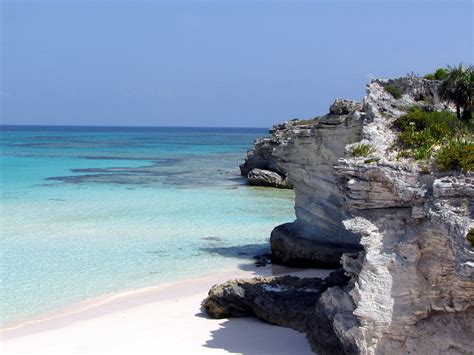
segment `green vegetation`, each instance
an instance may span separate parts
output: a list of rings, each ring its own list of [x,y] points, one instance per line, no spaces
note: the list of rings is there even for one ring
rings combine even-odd
[[[440,171],[457,170],[470,171],[474,170],[474,144],[472,127],[468,124],[462,121],[458,120],[454,114],[448,111],[437,111],[431,112],[418,107],[411,107],[406,114],[396,119],[393,125],[401,131],[398,138],[398,144],[403,150],[399,152],[399,157],[421,159],[428,159],[435,155],[436,165]]]
[[[473,249],[474,247],[474,228],[471,228],[468,233],[466,237],[466,239],[470,244]]]
[[[295,126],[306,125],[313,125],[318,123],[319,121],[318,117],[313,119],[303,120],[299,120],[294,123]]]
[[[431,173],[431,172],[430,168],[428,164],[423,164],[425,165],[422,165],[421,169],[421,173],[425,175],[427,175]]]
[[[469,142],[467,141],[455,140],[453,139],[445,146],[441,148],[436,157],[436,163],[440,171],[458,170],[467,171],[474,171],[474,141]]]
[[[435,112],[431,112],[425,111],[417,107],[409,108],[409,110],[407,114],[398,118],[394,123],[395,127],[400,128],[399,143],[404,149],[409,150],[408,156],[412,156],[416,159],[425,159],[431,157],[432,152],[434,147],[442,143],[443,139],[451,139],[456,133],[456,128],[459,122],[453,114],[447,111]]]
[[[351,155],[355,157],[365,157],[369,155],[374,152],[374,150],[372,146],[368,144],[359,144],[351,150]]]
[[[453,103],[456,107],[456,114],[458,118],[467,121],[472,118],[474,95],[474,67],[471,65],[466,67],[461,64],[456,67],[448,67],[447,74],[442,83],[440,89],[440,96],[447,101]]]
[[[447,77],[448,73],[448,69],[444,68],[439,68],[434,72],[436,73],[430,73],[425,75],[424,78],[430,80],[443,80]]]
[[[397,99],[401,98],[402,94],[403,94],[401,90],[395,86],[394,85],[386,84],[388,85],[384,85],[384,89],[389,93],[396,99]]]

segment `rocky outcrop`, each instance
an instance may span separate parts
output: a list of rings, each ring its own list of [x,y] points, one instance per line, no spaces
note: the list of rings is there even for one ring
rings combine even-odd
[[[308,234],[300,233],[306,230],[305,226],[299,228],[299,221],[288,223],[278,226],[272,231],[270,240],[272,253],[272,260],[276,263],[299,267],[311,267],[336,268],[340,267],[340,259],[343,253],[352,252],[356,252],[360,250],[360,246],[353,243],[340,240],[333,242],[329,238],[316,240],[308,238]]]
[[[255,140],[255,147],[248,152],[245,163],[240,166],[242,175],[246,175],[250,184],[278,187],[293,187],[295,191],[295,207],[296,221],[276,227],[271,236],[271,243],[274,262],[290,265],[299,265],[323,267],[337,267],[343,253],[360,250],[359,239],[356,235],[344,228],[341,221],[349,216],[342,208],[342,197],[336,184],[337,176],[333,168],[339,157],[343,155],[345,145],[359,140],[364,115],[362,102],[338,99],[330,107],[328,114],[306,121],[295,120],[276,125],[270,130],[272,137]]]
[[[245,279],[231,280],[221,285],[216,285],[212,287],[207,298],[203,302],[203,307],[212,318],[219,318],[249,316],[255,316],[270,323],[295,329],[310,334],[316,329],[319,323],[325,321],[325,315],[316,310],[317,301],[325,291],[331,287],[342,286],[346,284],[348,279],[341,269],[332,273],[326,279],[314,278],[300,278],[292,276],[268,277],[259,277],[252,279]],[[334,346],[330,346],[334,354],[341,353],[340,343],[333,341]],[[328,340],[332,339],[328,333]]]
[[[363,102],[370,121],[363,127],[362,140],[374,148],[371,156],[376,162],[368,164],[363,158],[341,158],[336,169],[341,178],[340,182],[344,196],[344,206],[354,217],[344,221],[345,227],[362,236],[361,243],[364,249],[356,258],[342,258],[344,268],[351,277],[350,286],[344,290],[329,290],[320,303],[332,314],[334,299],[347,298],[346,307],[336,310],[347,315],[343,322],[334,317],[332,327],[340,330],[340,341],[355,347],[359,353],[375,354],[394,353],[450,353],[455,354],[471,353],[474,345],[474,252],[466,240],[467,233],[474,224],[474,178],[454,172],[451,176],[423,175],[415,161],[396,159],[396,152],[391,148],[395,135],[392,129],[392,122],[403,113],[402,106],[418,104],[417,96],[420,91],[429,92],[430,81],[413,78],[406,78],[397,82],[406,83],[409,79],[413,84],[413,92],[405,87],[403,96],[398,101],[385,91],[379,80],[368,85],[368,94]],[[431,105],[441,105],[435,97],[431,97]]]
[[[426,174],[414,160],[399,158],[393,144],[396,138],[392,123],[410,105],[430,105],[432,110],[446,108],[437,95],[438,82],[412,77],[390,80],[375,80],[368,85],[362,108],[346,108],[342,100],[331,106],[330,113],[311,125],[286,127],[280,134],[281,142],[273,147],[272,153],[295,186],[297,221],[276,228],[272,234],[272,251],[276,260],[306,264],[317,259],[329,265],[328,259],[339,257],[348,281],[334,285],[315,295],[314,307],[307,308],[304,329],[315,350],[321,354],[471,354],[474,347],[474,250],[465,237],[474,227],[474,175],[455,172]],[[271,322],[271,315],[262,310],[254,311],[256,306],[265,307],[270,303],[257,301],[263,297],[244,292],[255,304],[250,307],[254,315]],[[348,154],[356,144],[369,144],[372,148],[367,157],[353,157]],[[282,311],[292,317],[289,307],[278,308],[279,302],[272,304],[270,313]],[[397,99],[386,90],[387,85],[395,86],[403,94]],[[275,323],[301,329],[301,323],[278,323],[283,317],[280,312]],[[255,287],[268,281],[257,280]],[[354,122],[364,122],[361,128]],[[272,292],[264,287],[262,292]]]
[[[344,228],[341,221],[349,216],[342,208],[342,197],[336,183],[338,178],[333,167],[344,153],[345,145],[359,140],[363,120],[362,103],[346,100],[337,100],[331,105],[329,114],[308,122],[294,122],[290,125],[276,126],[273,135],[279,143],[273,146],[272,156],[277,157],[280,168],[287,172],[288,178],[293,184],[295,192],[295,213],[297,218],[295,222],[276,227],[271,236],[271,244],[274,261],[290,265],[302,264],[306,266],[331,267],[338,265],[343,252],[353,252],[360,249],[358,236]]]
[[[293,188],[293,186],[289,179],[285,177],[278,173],[272,171],[255,168],[249,172],[247,176],[249,184],[256,186],[266,186],[289,189]]]

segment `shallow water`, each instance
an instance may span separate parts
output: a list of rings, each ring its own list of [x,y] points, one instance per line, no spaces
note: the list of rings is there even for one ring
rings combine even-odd
[[[268,237],[274,225],[293,220],[293,191],[263,188],[248,187],[239,175],[238,166],[255,138],[267,133],[262,129],[36,127],[1,127],[1,197],[0,266],[1,278],[0,307],[1,321],[3,326],[89,298],[113,292],[163,283],[233,266],[268,248]]]

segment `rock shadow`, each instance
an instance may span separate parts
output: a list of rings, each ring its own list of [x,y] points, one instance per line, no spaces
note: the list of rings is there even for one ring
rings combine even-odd
[[[221,349],[233,353],[237,353],[247,355],[282,355],[297,354],[301,355],[310,354],[314,354],[304,334],[291,329],[278,326],[263,322],[253,318],[235,318],[229,319],[222,323],[220,328],[211,332],[212,338],[205,343],[204,346],[211,349]]]

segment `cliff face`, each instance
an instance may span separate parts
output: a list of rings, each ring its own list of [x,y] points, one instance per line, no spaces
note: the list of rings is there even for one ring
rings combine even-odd
[[[297,221],[274,228],[271,239],[273,255],[285,262],[308,262],[330,264],[330,258],[339,258],[348,279],[336,283],[314,296],[314,305],[305,309],[306,316],[296,328],[305,331],[315,350],[322,354],[472,354],[474,347],[474,250],[465,238],[474,225],[474,174],[454,172],[426,174],[416,161],[398,158],[393,144],[396,138],[393,122],[408,106],[430,104],[434,110],[444,108],[437,95],[437,82],[408,77],[388,81],[376,80],[369,84],[362,105],[353,110],[329,114],[308,126],[291,125],[279,131],[279,144],[273,147],[272,155],[286,172],[295,187]],[[352,157],[347,153],[360,143],[372,145],[372,152],[367,157]],[[396,86],[403,94],[398,100],[384,89],[387,85]],[[287,304],[288,318],[296,318]],[[262,296],[253,293],[256,305]],[[273,322],[294,327],[291,323]],[[261,317],[271,322],[272,317]]]
[[[271,236],[272,254],[275,261],[291,265],[326,266],[338,266],[340,258],[343,252],[360,250],[358,237],[343,227],[342,220],[349,215],[342,210],[342,197],[336,183],[337,176],[333,168],[339,157],[343,155],[345,145],[360,140],[363,115],[361,103],[347,100],[336,100],[327,115],[307,121],[292,121],[274,126],[272,130],[272,137],[257,141],[254,149],[249,152],[244,167],[249,168],[249,162],[262,161],[267,158],[266,167],[278,170],[290,180],[295,190],[295,205],[296,221],[276,227]]]
[[[363,128],[363,140],[373,146],[372,160],[377,162],[366,164],[362,158],[341,158],[336,168],[344,196],[344,206],[354,217],[343,221],[346,228],[362,236],[361,241],[364,250],[357,255],[342,257],[342,264],[351,281],[345,289],[330,290],[319,300],[330,313],[335,299],[345,300],[345,308],[340,312],[346,314],[346,320],[333,318],[333,328],[338,330],[341,339],[363,353],[471,353],[474,345],[474,252],[466,240],[467,233],[474,225],[474,178],[459,173],[443,176],[434,174],[424,175],[413,161],[396,159],[396,152],[390,148],[395,138],[390,124],[403,113],[399,110],[404,106],[416,104],[418,89],[429,93],[431,82],[413,78],[413,85],[404,86],[406,95],[397,101],[382,88],[383,82],[374,82],[369,85],[364,105],[369,121]],[[432,95],[433,103],[437,105],[437,97]],[[400,86],[408,84],[406,77]]]

